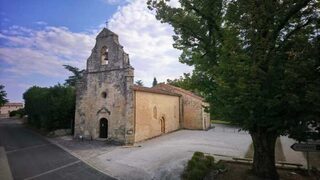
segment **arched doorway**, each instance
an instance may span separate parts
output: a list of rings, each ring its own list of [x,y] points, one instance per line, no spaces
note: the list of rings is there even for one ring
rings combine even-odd
[[[107,138],[108,136],[108,120],[106,118],[102,118],[101,120],[100,118],[100,132],[99,137],[102,138]]]
[[[161,133],[165,133],[165,118],[163,115],[160,120],[161,128]]]

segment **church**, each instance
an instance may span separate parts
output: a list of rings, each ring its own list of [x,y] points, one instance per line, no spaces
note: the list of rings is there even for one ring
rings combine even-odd
[[[96,43],[89,58],[87,60],[86,69],[82,78],[76,83],[76,106],[74,132],[75,138],[82,137],[89,139],[97,139],[108,140],[122,144],[132,144],[181,129],[205,130],[210,128],[210,115],[204,110],[210,106],[203,98],[183,89],[177,87],[162,83],[150,88],[134,85],[134,69],[130,64],[129,56],[123,49],[118,40],[118,35],[105,28],[96,36]]]

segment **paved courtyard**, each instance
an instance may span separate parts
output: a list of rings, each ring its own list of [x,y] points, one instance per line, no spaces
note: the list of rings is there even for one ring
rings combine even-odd
[[[195,151],[201,151],[205,153],[212,154],[217,159],[229,159],[233,157],[245,157],[252,141],[250,136],[246,132],[240,131],[236,128],[223,125],[215,125],[216,127],[207,131],[183,130],[177,131],[163,136],[139,143],[136,143],[133,147],[105,145],[103,142],[89,141],[84,142],[73,140],[67,138],[63,139],[59,138],[53,140],[69,150],[77,156],[81,158],[94,167],[118,179],[179,179],[181,173],[187,161]],[[291,150],[290,147],[295,141],[282,136],[280,139],[286,162],[303,164],[305,167],[306,161],[302,153]]]

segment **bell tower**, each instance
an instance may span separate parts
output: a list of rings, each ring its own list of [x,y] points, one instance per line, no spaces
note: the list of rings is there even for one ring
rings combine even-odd
[[[94,139],[100,137],[102,133],[104,138],[124,144],[130,144],[134,142],[133,105],[133,94],[132,90],[134,71],[133,67],[130,65],[129,56],[123,49],[118,40],[118,35],[105,28],[96,36],[96,43],[89,58],[87,60],[87,67],[83,77],[77,84],[75,124],[75,136],[81,136]]]

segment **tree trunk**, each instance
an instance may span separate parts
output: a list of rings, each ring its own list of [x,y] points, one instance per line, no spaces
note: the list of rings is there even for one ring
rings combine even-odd
[[[278,174],[276,170],[275,163],[275,144],[277,137],[276,133],[270,132],[268,132],[264,130],[259,129],[252,132],[250,132],[253,142],[254,149],[253,168],[253,173],[257,176],[261,178],[268,179],[277,180],[279,179]]]

